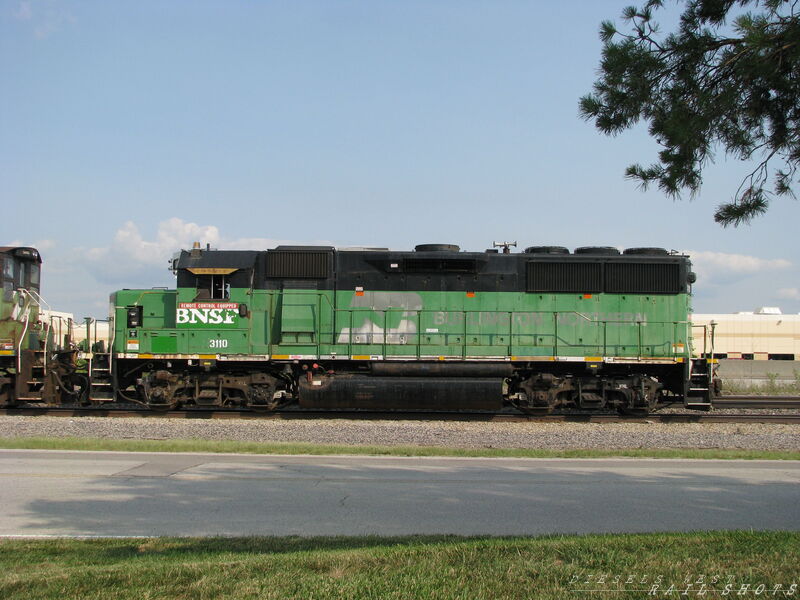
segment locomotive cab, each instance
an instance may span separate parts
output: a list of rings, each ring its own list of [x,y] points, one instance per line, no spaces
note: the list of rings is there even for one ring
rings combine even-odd
[[[0,405],[13,405],[18,394],[17,385],[20,362],[19,352],[27,349],[31,337],[29,324],[36,319],[38,306],[31,302],[29,295],[30,290],[38,295],[41,259],[37,250],[29,247],[0,247],[0,278],[2,278],[2,297],[0,297]]]
[[[0,265],[2,265],[2,276],[3,298],[4,302],[10,302],[14,291],[20,289],[30,290],[38,294],[40,285],[40,269],[41,259],[37,250],[29,247],[1,247],[0,252]]]
[[[232,290],[243,292],[252,290],[256,264],[259,252],[250,251],[218,251],[208,248],[201,250],[198,243],[191,251],[182,251],[172,264],[177,278],[177,287],[181,293],[180,300],[193,302],[210,301],[232,301]]]
[[[134,387],[138,400],[153,408],[164,409],[183,404],[207,406],[242,406],[272,408],[282,389],[279,369],[263,367],[268,358],[267,345],[263,342],[266,325],[264,295],[253,294],[263,270],[263,251],[216,251],[207,246],[203,250],[197,242],[192,249],[183,251],[171,262],[177,281],[175,290],[122,290],[112,297],[118,317],[116,332],[117,372],[129,372],[122,384],[129,394]]]
[[[32,328],[30,324],[36,321],[38,313],[38,304],[31,297],[31,292],[38,298],[41,259],[37,250],[29,247],[0,247],[0,277],[2,281],[2,296],[0,296],[0,405],[10,401],[10,393],[16,378],[14,371],[19,369],[18,351],[27,348]]]

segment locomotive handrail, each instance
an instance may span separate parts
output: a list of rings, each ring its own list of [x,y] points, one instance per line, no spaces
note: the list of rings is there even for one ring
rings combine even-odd
[[[72,338],[73,322],[71,318],[67,318],[57,315],[48,315],[48,323],[50,331],[53,335],[54,349],[64,349],[69,347],[69,343],[65,344],[64,341],[70,342]],[[69,337],[65,337],[64,332],[66,328]],[[47,341],[45,344],[45,349],[47,346]]]
[[[41,305],[46,305],[46,310],[51,311],[53,310],[48,303],[42,298],[40,294],[33,289],[29,289],[21,288],[21,291],[23,291],[31,296],[40,308],[45,308]]]
[[[30,317],[31,301],[41,308],[41,305],[37,299],[33,294],[33,290],[29,290],[25,288],[18,288],[18,291],[26,300],[21,312],[24,312],[24,323],[25,323],[22,334],[19,339],[17,351],[17,367],[18,373],[21,372],[21,367],[22,345],[25,339],[30,321]],[[45,351],[43,356],[43,365],[46,372],[47,360],[47,352]],[[45,349],[46,351],[47,338],[45,337]]]
[[[391,314],[400,313],[409,318],[415,327],[415,331],[406,331],[406,335],[415,336],[414,356],[419,359],[422,355],[424,335],[422,331],[423,315],[428,314],[458,314],[464,326],[461,332],[463,340],[460,344],[460,356],[465,359],[468,355],[466,340],[469,334],[469,314],[482,314],[504,315],[503,321],[508,320],[508,343],[504,345],[508,356],[514,355],[515,338],[536,334],[515,332],[514,328],[519,325],[517,316],[538,314],[551,316],[553,320],[552,347],[554,356],[558,355],[559,347],[565,344],[570,347],[581,346],[601,349],[602,355],[606,355],[608,351],[608,326],[612,324],[628,325],[637,327],[636,357],[640,359],[646,354],[643,327],[649,325],[671,325],[677,327],[689,322],[679,320],[659,321],[611,319],[597,319],[577,311],[493,311],[489,310],[447,311],[428,309],[409,309],[402,307],[390,307],[384,308],[360,307],[335,308],[331,307],[332,311],[331,328],[329,332],[323,330],[321,310],[317,317],[319,336],[315,345],[319,355],[319,346],[329,340],[331,345],[337,345],[337,333],[340,337],[347,335],[341,342],[346,342],[348,354],[353,356],[354,346],[380,346],[384,357],[387,356],[388,347],[392,345],[390,341],[389,320]],[[588,322],[602,326],[602,335],[598,335],[596,344],[570,344],[559,337],[559,323],[565,315],[574,315]],[[356,341],[359,335],[353,330],[357,313],[376,315],[381,312],[380,322],[376,323],[374,318],[369,320],[376,326],[382,325],[381,331],[364,330],[365,342]],[[685,343],[677,329],[673,329],[669,355],[676,355],[675,347],[676,343]],[[342,324],[341,313],[347,313],[345,322],[348,326],[346,334],[338,327]],[[490,333],[474,332],[478,335],[498,335],[497,332]],[[436,332],[436,335],[452,335],[455,333],[442,333]],[[451,344],[429,344],[434,347]],[[404,333],[398,331],[398,336]]]
[[[165,290],[149,289],[151,290],[142,290],[139,295],[133,303],[132,306],[138,306],[143,297],[144,296],[150,294],[163,294]],[[120,306],[115,306],[115,310],[124,308],[126,307]],[[174,290],[166,290],[169,291],[176,291]]]
[[[507,344],[488,343],[489,347],[503,347],[507,356],[513,355],[518,338],[537,334],[514,332],[520,315],[546,315],[552,319],[552,343],[552,355],[557,357],[561,348],[565,346],[573,350],[577,347],[591,348],[588,352],[607,355],[609,351],[609,326],[616,324],[636,327],[635,350],[627,355],[639,358],[653,355],[653,350],[645,352],[647,344],[643,328],[649,325],[672,325],[671,343],[661,340],[658,346],[668,346],[667,355],[677,355],[676,346],[689,343],[689,331],[679,331],[681,325],[687,325],[689,320],[650,321],[640,318],[626,319],[599,319],[592,315],[573,310],[565,311],[534,310],[530,311],[460,310],[410,309],[402,306],[381,308],[369,306],[354,306],[335,308],[329,296],[309,289],[307,295],[315,297],[311,302],[291,303],[287,306],[316,304],[317,313],[314,317],[316,335],[310,341],[319,356],[323,344],[334,346],[345,343],[348,355],[352,356],[359,351],[358,346],[379,346],[381,354],[385,357],[393,343],[389,340],[394,334],[389,332],[390,319],[393,314],[401,313],[414,326],[414,330],[398,331],[398,336],[409,335],[416,338],[412,344],[402,343],[405,347],[412,346],[414,350],[413,357],[420,358],[424,348],[423,319],[426,314],[457,314],[463,323],[462,336],[458,355],[465,359],[469,354],[467,340],[470,324],[469,315],[504,315],[494,324],[508,323],[505,333],[508,337]],[[560,337],[560,327],[566,315],[572,315],[576,318],[601,328],[593,338],[594,343],[576,344]],[[363,325],[364,331],[360,333],[354,332],[354,326],[359,314],[374,315],[366,318],[373,326]],[[490,332],[475,331],[476,335],[504,336],[498,329]],[[446,331],[435,335],[452,336],[456,331]],[[446,343],[441,344],[432,343],[428,346],[456,346]],[[270,307],[276,298],[270,296]],[[364,335],[364,341],[359,341],[359,335]],[[274,344],[270,342],[270,354]]]
[[[24,317],[24,325],[22,333],[19,338],[17,349],[17,373],[21,373],[21,367],[22,345],[26,335],[29,323],[29,313],[30,312],[26,311]]]
[[[114,352],[113,350],[116,337],[116,327],[115,323],[116,315],[116,311],[113,316],[110,315],[108,320],[109,326],[109,333],[110,337],[108,350],[109,372],[113,374],[114,372]],[[116,377],[114,377],[115,392],[117,383]]]
[[[707,324],[691,324],[691,329],[697,328],[703,330],[703,348],[701,356],[706,356],[710,354],[710,358],[713,359],[714,355],[715,329],[717,324],[714,320]],[[707,351],[709,343],[710,339],[710,353]],[[710,336],[708,335],[710,330]]]

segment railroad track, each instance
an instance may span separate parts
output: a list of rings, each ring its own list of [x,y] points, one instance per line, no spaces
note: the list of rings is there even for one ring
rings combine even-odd
[[[714,399],[714,405],[719,408],[758,408],[771,409],[780,408],[791,409],[800,408],[800,397],[794,396],[757,396],[735,395],[729,395],[720,397]]]
[[[653,413],[646,415],[559,413],[543,415],[528,415],[515,413],[460,412],[339,411],[335,410],[326,411],[293,409],[267,413],[258,413],[247,410],[225,409],[189,409],[161,412],[143,409],[82,407],[78,408],[12,408],[0,409],[0,415],[78,417],[102,417],[125,418],[137,417],[179,419],[259,419],[282,420],[333,419],[378,420],[404,420],[435,421],[439,420],[485,422],[543,422],[620,423],[761,423],[800,424],[800,414],[719,414],[699,412],[683,413]]]

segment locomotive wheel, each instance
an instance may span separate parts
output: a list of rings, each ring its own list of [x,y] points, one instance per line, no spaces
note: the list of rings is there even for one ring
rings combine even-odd
[[[520,412],[527,415],[537,416],[546,415],[552,413],[554,409],[554,405],[542,404],[532,404],[529,397],[525,397],[524,399],[518,399],[512,400],[511,405]]]
[[[143,403],[150,409],[157,412],[166,412],[178,408],[181,403],[176,396],[176,390],[166,386],[162,387],[158,387],[152,388],[148,394],[146,389],[141,386],[138,390],[138,395]]]
[[[252,402],[245,405],[254,412],[263,413],[273,412],[290,403],[290,401],[285,394],[282,397],[280,396],[276,398],[274,396],[270,401],[255,403]]]

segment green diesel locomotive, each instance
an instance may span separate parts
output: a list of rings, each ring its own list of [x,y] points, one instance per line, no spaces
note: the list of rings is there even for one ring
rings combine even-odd
[[[88,390],[88,375],[78,373],[76,361],[77,350],[72,347],[70,336],[72,328],[71,321],[57,315],[47,314],[46,305],[39,294],[41,257],[34,247],[0,247],[0,278],[2,282],[2,296],[0,300],[0,407],[26,402],[57,404],[72,402],[85,397]]]
[[[427,410],[498,410],[507,405],[526,412],[547,412],[557,407],[644,412],[664,398],[683,401],[687,407],[708,408],[711,401],[710,360],[691,358],[690,292],[694,277],[688,257],[656,248],[617,249],[608,247],[583,247],[572,252],[560,247],[531,247],[522,252],[464,252],[449,244],[422,244],[413,251],[393,251],[383,248],[336,249],[318,246],[281,246],[265,251],[224,251],[196,246],[173,259],[176,289],[124,289],[112,294],[110,352],[90,354],[92,384],[88,399],[96,403],[119,399],[139,402],[160,410],[182,405],[246,407],[271,411],[294,401],[307,408]]]

